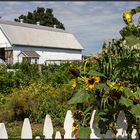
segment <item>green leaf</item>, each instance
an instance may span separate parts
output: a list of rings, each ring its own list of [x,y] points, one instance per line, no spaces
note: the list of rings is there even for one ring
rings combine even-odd
[[[131,90],[128,88],[127,87],[124,91],[126,97],[128,98],[132,96]]]
[[[78,134],[78,138],[84,138],[82,139],[90,138],[91,130],[89,127],[84,127],[80,126],[78,129],[77,134]]]
[[[91,106],[87,108],[84,112],[85,114],[89,112],[90,110],[91,112],[91,108],[93,111],[93,107]]]
[[[87,73],[91,76],[96,76],[103,77],[107,77],[105,75],[96,71],[91,70]]]
[[[108,129],[108,127],[111,121],[107,119],[100,119],[98,123],[100,130],[101,135],[102,134],[106,134],[106,133]]]
[[[96,110],[94,117],[94,126],[97,128],[99,128],[98,125],[99,120],[101,119],[100,115],[100,111],[98,110]]]
[[[114,112],[107,110],[109,109],[105,109],[103,110],[99,110],[95,112],[94,121],[94,127],[100,130],[101,133],[104,134],[106,133],[108,129],[108,125],[113,121],[113,119],[112,115],[113,117],[112,113]]]
[[[97,83],[99,84],[95,84],[95,88],[101,90],[107,85],[103,83]]]
[[[140,104],[136,104],[138,105],[133,105],[130,110],[130,111],[136,118],[140,118],[140,110],[139,112],[140,108]]]
[[[125,105],[127,107],[129,107],[133,105],[133,101],[124,97],[121,97],[120,100],[120,104]]]
[[[89,98],[90,95],[85,91],[83,89],[79,89],[78,92],[76,92],[72,98],[68,101],[68,104],[74,104],[86,102]]]
[[[116,64],[115,68],[116,66],[116,69],[126,68],[133,67],[136,60],[134,58],[130,57],[125,57],[123,58],[122,58],[120,62],[117,64]]]
[[[140,88],[138,88],[136,92],[136,93],[140,98]]]

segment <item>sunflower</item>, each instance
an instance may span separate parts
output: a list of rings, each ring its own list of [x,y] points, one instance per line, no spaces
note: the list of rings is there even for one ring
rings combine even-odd
[[[85,81],[86,85],[87,84],[90,89],[93,89],[94,88],[94,84],[97,83],[99,83],[100,79],[98,76],[94,76],[90,78],[86,78]]]
[[[131,11],[126,10],[123,14],[123,20],[124,20],[126,24],[132,23],[132,15]]]

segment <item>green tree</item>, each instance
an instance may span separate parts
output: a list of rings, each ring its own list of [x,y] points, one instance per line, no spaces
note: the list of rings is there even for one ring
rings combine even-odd
[[[28,12],[28,14],[26,15],[21,15],[17,18],[13,19],[17,22],[20,22],[20,18],[21,20],[22,18],[24,23],[36,24],[36,22],[40,22],[40,25],[52,27],[55,25],[57,26],[55,27],[65,30],[65,28],[63,24],[53,15],[53,9],[48,8],[46,9],[42,7],[37,7],[37,9],[32,12]]]

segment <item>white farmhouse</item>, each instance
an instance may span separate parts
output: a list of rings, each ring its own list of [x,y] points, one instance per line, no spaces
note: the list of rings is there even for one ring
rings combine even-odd
[[[7,21],[5,21],[1,19],[0,22],[0,58],[4,60],[6,62],[10,64],[13,64],[17,62],[21,62],[27,59],[30,63],[34,63],[41,64],[55,62],[65,61],[82,60],[82,52],[83,48],[80,44],[76,39],[73,34],[67,32],[61,29],[43,26],[17,22]]]

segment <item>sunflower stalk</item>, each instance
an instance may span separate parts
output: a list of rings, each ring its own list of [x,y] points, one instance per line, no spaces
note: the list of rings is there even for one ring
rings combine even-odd
[[[86,73],[86,66],[88,62],[87,60],[84,65],[84,77]]]

